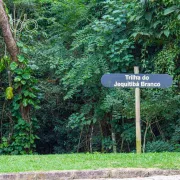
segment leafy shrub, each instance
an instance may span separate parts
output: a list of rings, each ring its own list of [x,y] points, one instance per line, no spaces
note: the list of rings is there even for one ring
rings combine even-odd
[[[160,140],[157,140],[159,141],[148,142],[146,146],[146,152],[161,152],[166,151],[170,152],[174,150],[174,146],[168,142]]]

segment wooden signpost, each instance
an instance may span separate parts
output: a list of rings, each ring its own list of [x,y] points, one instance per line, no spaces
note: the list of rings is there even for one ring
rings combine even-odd
[[[139,155],[141,152],[141,125],[140,118],[141,120],[140,115],[140,88],[136,87],[135,90],[135,105],[136,121],[136,151]],[[139,67],[135,66],[134,68],[134,72],[135,74],[139,74]]]
[[[106,74],[102,76],[101,81],[101,82],[103,86],[113,88],[113,87],[120,88],[135,88],[135,103],[136,123],[136,152],[140,154],[141,152],[141,134],[140,107],[140,88],[167,88],[171,86],[173,81],[172,82],[172,77],[167,74],[139,74],[139,67],[135,66],[134,69],[134,74]]]

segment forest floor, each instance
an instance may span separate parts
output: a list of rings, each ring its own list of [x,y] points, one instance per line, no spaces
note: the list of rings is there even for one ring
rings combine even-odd
[[[4,155],[0,156],[0,173],[13,172],[41,171],[64,170],[94,170],[106,168],[150,168],[169,169],[180,170],[180,153],[173,153],[165,152],[163,153],[145,153],[140,155],[131,153],[122,153],[112,154],[114,153],[106,154],[97,153],[91,154],[65,154],[43,155],[24,155],[14,156],[16,155],[6,156]]]

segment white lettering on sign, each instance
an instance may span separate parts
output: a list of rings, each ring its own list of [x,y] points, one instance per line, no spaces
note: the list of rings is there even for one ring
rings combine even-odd
[[[149,76],[145,75],[143,77],[142,75],[142,80],[149,80]]]
[[[116,81],[114,85],[114,87],[130,87],[128,86],[134,87],[139,86],[139,82],[118,82]]]
[[[125,82],[120,82],[116,81],[114,85],[114,87],[159,87],[162,85],[159,83],[149,83],[143,82],[145,81],[140,82],[136,81],[138,82],[132,82],[134,81],[130,82],[131,81]]]
[[[161,84],[157,82],[153,83],[146,82],[150,79],[148,75],[145,75],[141,77],[142,76],[134,75],[125,75],[126,81],[128,82],[120,82],[116,81],[114,85],[114,87],[160,87],[161,85]],[[143,81],[140,80],[142,79]]]
[[[147,83],[143,81],[141,83],[141,87],[160,87],[162,85],[159,83]]]
[[[171,86],[173,81],[172,77],[166,74],[121,74],[115,73],[113,74],[107,74],[103,75],[101,79],[101,83],[106,87],[127,88],[167,88]]]
[[[125,75],[127,81],[128,80],[141,80],[141,77],[136,75]]]

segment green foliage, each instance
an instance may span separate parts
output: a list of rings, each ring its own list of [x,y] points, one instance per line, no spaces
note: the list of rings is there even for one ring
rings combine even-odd
[[[179,49],[180,35],[179,0],[139,1],[112,0],[108,1],[98,0],[93,1],[79,0],[69,0],[57,1],[49,0],[35,1],[14,1],[16,8],[16,17],[20,18],[25,11],[29,19],[36,20],[39,28],[32,32],[22,31],[18,37],[21,41],[17,42],[21,52],[18,58],[18,62],[10,62],[6,56],[3,48],[0,49],[0,71],[1,75],[0,90],[0,110],[0,114],[3,118],[1,144],[6,154],[11,153],[17,154],[32,153],[36,143],[38,153],[57,153],[97,151],[112,152],[113,146],[117,146],[117,151],[126,152],[135,151],[135,130],[134,89],[109,89],[102,87],[100,80],[102,75],[106,73],[133,73],[133,66],[138,64],[141,73],[166,73],[172,76],[174,81],[172,87],[168,89],[142,89],[141,94],[141,105],[142,137],[147,127],[146,143],[146,151],[179,151],[179,125],[178,121],[180,113],[179,109],[180,71],[180,53]],[[14,97],[8,91],[9,100],[4,100],[5,90],[10,82],[6,74],[6,69],[11,71],[12,85]],[[34,114],[38,118],[40,127],[38,131],[39,140],[35,142],[37,122],[32,123]],[[9,10],[9,14],[13,14],[14,4],[7,0],[6,3]],[[21,116],[21,109],[29,111],[28,121]],[[116,143],[112,139],[112,131],[116,137]],[[11,112],[13,120],[10,119],[7,112]],[[5,45],[0,42],[0,47]],[[13,136],[10,134],[14,130]],[[8,147],[12,149],[4,149]]]
[[[162,50],[155,56],[154,61],[155,68],[155,72],[160,73],[166,73],[170,75],[175,75],[176,63],[177,60],[180,53],[178,46],[171,47],[171,46],[169,47],[164,47],[164,49]]]
[[[171,141],[173,145],[174,143],[174,151],[180,152],[180,143],[179,145],[180,137],[180,120],[178,119],[176,124],[174,128],[174,133],[172,134]]]
[[[80,133],[82,127],[90,128],[93,122],[96,125],[105,121],[107,126],[113,127],[117,136],[120,136],[123,141],[130,144],[130,149],[134,150],[135,142],[134,123],[131,122],[134,117],[134,102],[133,98],[134,94],[132,90],[116,90],[101,88],[100,81],[102,74],[112,72],[127,72],[132,73],[133,65],[139,65],[142,72],[168,73],[176,78],[177,76],[177,62],[179,58],[178,41],[172,44],[173,35],[179,38],[177,30],[178,24],[175,10],[168,14],[168,8],[175,5],[175,1],[171,3],[166,2],[162,9],[158,8],[165,2],[153,2],[142,7],[135,1],[124,3],[121,1],[108,1],[103,3],[88,4],[86,11],[92,13],[88,23],[86,17],[82,18],[78,23],[74,21],[76,26],[72,23],[74,34],[71,30],[62,35],[57,41],[53,38],[50,43],[53,47],[43,53],[50,66],[55,70],[55,75],[61,79],[59,84],[64,90],[62,94],[64,100],[72,103],[73,110],[66,120],[69,128],[75,130]],[[153,133],[159,136],[159,132],[155,124],[157,120],[160,121],[160,126],[162,126],[164,121],[168,122],[170,118],[174,119],[178,116],[177,110],[179,98],[176,93],[176,88],[168,90],[143,90],[142,95],[142,120],[145,122],[152,122]],[[110,136],[110,131],[103,127],[103,134],[102,141]],[[55,19],[57,27],[60,25],[65,25],[65,21],[58,18]],[[105,149],[112,146],[112,143],[102,143]],[[99,8],[99,14],[90,11],[94,8]],[[151,133],[148,132],[147,140],[152,140]],[[86,136],[87,131],[83,129],[82,136]],[[171,109],[171,113],[167,112],[166,108]],[[58,49],[57,44],[62,44]],[[143,133],[145,128],[143,125],[142,131]],[[61,8],[57,7],[55,11]],[[71,15],[68,11],[66,14]],[[112,142],[110,138],[108,142]],[[166,18],[168,15],[170,19]],[[63,55],[61,54],[63,48]]]
[[[9,111],[11,118],[11,123],[13,122],[11,131],[14,132],[6,139],[6,135],[2,137],[2,141],[0,145],[1,149],[0,154],[32,154],[35,149],[35,140],[39,138],[34,134],[38,127],[36,120],[30,117],[30,108],[32,107],[36,109],[40,107],[38,105],[39,101],[37,97],[38,88],[36,86],[37,81],[32,75],[32,69],[27,66],[27,59],[23,55],[19,55],[18,59],[20,63],[11,62],[7,68],[9,68],[14,77],[13,87],[6,88],[6,99],[11,102],[9,105]]]
[[[3,140],[1,144],[0,145],[1,151],[0,149],[0,154],[7,154],[16,155],[21,154],[19,155],[28,154],[33,154],[33,150],[35,149],[35,140],[39,138],[35,135],[34,135],[33,131],[37,130],[37,127],[32,126],[32,123],[35,124],[37,124],[36,120],[29,123],[24,120],[20,118],[19,117],[18,121],[14,127],[14,133],[11,139],[9,141],[7,138],[3,137],[2,140]]]
[[[112,137],[106,137],[108,138],[104,138],[102,141],[102,144],[104,148],[104,151],[107,152],[112,152],[112,150],[114,143],[111,138]]]
[[[10,65],[10,69],[13,71],[14,70],[18,67],[18,64],[16,62],[12,62]]]
[[[10,60],[8,56],[5,56],[1,58],[0,61],[0,73],[7,67],[9,66]]]
[[[164,141],[158,140],[160,141],[149,142],[147,143],[146,150],[148,152],[172,152],[174,149],[172,145],[172,144],[169,143]]]

